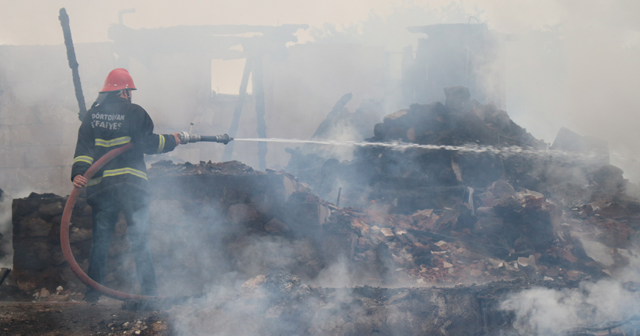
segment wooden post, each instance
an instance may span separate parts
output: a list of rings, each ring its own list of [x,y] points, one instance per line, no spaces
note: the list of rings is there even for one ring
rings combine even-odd
[[[59,12],[59,19],[62,27],[67,54],[68,63],[72,71],[73,82],[75,90],[75,93],[79,108],[79,119],[82,121],[87,111],[83,93],[78,69],[79,65],[77,61],[71,33],[68,16],[65,8],[61,8]]]
[[[249,77],[251,72],[252,64],[253,60],[249,56],[246,60],[238,98],[236,104],[232,121],[229,130],[228,135],[235,138],[239,124],[240,119],[247,91]],[[232,141],[226,145],[222,159],[223,162],[231,160],[234,147],[234,142]]]
[[[255,62],[253,66],[253,92],[255,99],[255,105],[257,117],[257,133],[259,138],[266,138],[265,104],[265,99],[263,81],[263,69],[262,54],[260,54],[255,57]],[[258,149],[259,169],[262,171],[266,170],[266,164],[267,142],[258,142]]]

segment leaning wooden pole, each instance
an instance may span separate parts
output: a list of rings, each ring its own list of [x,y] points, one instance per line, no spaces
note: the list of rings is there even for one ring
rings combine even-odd
[[[263,72],[262,55],[258,54],[255,59],[253,69],[253,92],[255,99],[255,106],[257,117],[257,133],[259,138],[266,138],[266,134],[265,107],[265,101],[263,81]],[[262,171],[266,170],[266,164],[267,142],[258,142],[258,149],[259,169]]]
[[[232,121],[229,130],[228,135],[235,139],[237,131],[244,104],[245,97],[246,97],[249,78],[251,72],[252,64],[252,60],[249,56],[246,60],[242,79],[239,91],[239,95],[236,104]],[[234,148],[234,143],[230,142],[225,148],[223,155],[222,162],[231,160]]]
[[[79,65],[77,61],[70,28],[68,15],[65,8],[61,8],[59,12],[59,19],[62,27],[69,65],[72,71],[73,81],[76,97],[79,107],[79,119],[82,121],[87,111],[80,80],[79,71],[78,69]]]

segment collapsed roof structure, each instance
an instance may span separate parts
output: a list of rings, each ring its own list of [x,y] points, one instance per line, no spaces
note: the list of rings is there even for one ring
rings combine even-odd
[[[244,71],[232,122],[228,134],[235,138],[243,107],[250,75],[253,74],[252,81],[254,87],[255,105],[258,123],[257,136],[266,139],[265,103],[263,79],[263,59],[267,54],[273,59],[286,57],[288,43],[297,42],[296,32],[301,29],[308,29],[308,25],[259,26],[241,25],[195,26],[184,26],[148,29],[133,29],[121,24],[110,26],[109,38],[114,41],[114,51],[118,56],[117,64],[121,67],[129,68],[131,58],[137,59],[144,64],[150,64],[153,56],[177,52],[198,55],[200,68],[195,70],[210,74],[211,59],[246,59]],[[266,144],[260,142],[258,153],[260,170],[266,169]],[[234,147],[233,143],[225,148],[223,160],[230,160]]]

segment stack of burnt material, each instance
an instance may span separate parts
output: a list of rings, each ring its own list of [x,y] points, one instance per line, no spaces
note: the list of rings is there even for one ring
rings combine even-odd
[[[455,284],[518,278],[556,282],[613,276],[631,262],[640,222],[639,188],[623,178],[622,171],[601,161],[559,160],[557,155],[546,155],[546,145],[512,122],[503,111],[473,103],[464,88],[447,89],[447,104],[416,105],[393,114],[375,127],[375,141],[388,143],[399,140],[427,145],[486,146],[501,148],[516,146],[536,155],[522,157],[424,148],[400,151],[385,147],[368,147],[358,150],[353,161],[324,160],[307,186],[289,173],[269,170],[262,173],[236,161],[220,163],[177,164],[159,161],[149,171],[152,196],[150,240],[162,294],[185,295],[198,293],[217,283],[232,285],[251,277],[284,271],[308,281],[338,269],[350,284],[388,285]],[[60,252],[58,230],[65,198],[53,195],[34,195],[13,202],[15,280],[23,290],[48,294],[59,289],[82,290]],[[126,238],[126,224],[122,218],[116,227],[110,251],[106,286],[136,293],[135,267]],[[91,209],[82,198],[75,207],[71,231],[72,249],[81,266],[86,269],[91,239]],[[554,151],[582,156],[594,144],[602,150],[602,144],[570,133],[553,143]]]
[[[293,152],[290,168],[304,167],[305,173],[301,179],[314,190],[333,199],[340,189],[341,204],[358,208],[341,210],[345,232],[350,228],[358,236],[354,248],[354,260],[367,269],[376,269],[386,281],[406,280],[419,283],[481,281],[521,277],[551,280],[597,278],[613,274],[628,264],[640,213],[637,186],[623,179],[621,170],[608,164],[607,142],[578,135],[563,128],[551,148],[512,121],[507,114],[491,105],[481,105],[469,98],[468,90],[459,87],[446,89],[446,104],[415,105],[387,116],[374,129],[375,136],[366,141],[426,145],[402,150],[385,146],[368,146],[356,150],[352,162]],[[434,146],[459,146],[453,149]]]
[[[153,228],[150,239],[160,242],[152,252],[159,268],[171,271],[171,275],[165,275],[166,283],[185,284],[186,279],[193,279],[187,288],[204,290],[206,284],[229,280],[230,274],[239,274],[240,278],[250,277],[276,270],[288,270],[303,278],[313,278],[326,266],[345,254],[350,245],[347,237],[323,230],[324,225],[337,208],[309,192],[308,187],[288,173],[271,171],[261,172],[236,161],[220,163],[208,163],[176,165],[168,162],[155,164],[149,172],[154,198],[151,209]]]
[[[259,172],[241,163],[234,161],[225,163],[173,164],[169,162],[158,162],[148,171],[153,199],[150,208],[151,217],[150,240],[161,293],[168,295],[190,295],[202,292],[212,283],[244,279],[276,270],[287,270],[304,278],[313,278],[325,267],[348,253],[352,245],[351,238],[323,228],[337,208],[310,193],[306,187],[289,174],[275,171]],[[13,200],[13,214],[14,278],[22,290],[31,293],[56,293],[60,285],[64,291],[61,295],[83,292],[84,286],[76,278],[62,254],[59,239],[60,221],[66,198],[50,194],[32,194],[26,198]],[[139,290],[135,274],[135,266],[126,234],[127,226],[122,215],[112,237],[105,283],[108,287],[134,293]],[[87,271],[92,234],[91,209],[84,198],[79,198],[71,220],[70,239],[73,253],[82,268]]]
[[[574,197],[555,200],[553,196],[526,189],[516,189],[504,180],[498,180],[485,190],[471,197],[443,198],[442,206],[419,210],[407,215],[392,212],[392,206],[380,206],[373,202],[368,208],[359,210],[345,208],[338,211],[327,226],[355,236],[353,259],[354,268],[372,274],[378,274],[382,283],[403,283],[408,285],[441,283],[456,284],[523,278],[531,280],[554,281],[597,279],[621,274],[635,257],[640,226],[640,205],[638,187],[623,179],[621,170],[612,166],[603,166],[584,176],[588,181]]]
[[[485,188],[500,178],[506,178],[505,165],[503,157],[490,152],[474,151],[476,147],[489,147],[498,149],[513,146],[518,146],[524,149],[543,149],[547,147],[543,141],[537,140],[523,128],[514,123],[504,111],[498,110],[492,105],[481,105],[471,100],[467,89],[462,87],[444,89],[447,99],[444,105],[438,102],[427,105],[413,104],[409,110],[401,110],[385,117],[382,123],[377,124],[374,129],[375,136],[367,141],[384,142],[398,141],[423,145],[465,147],[466,150],[450,150],[445,148],[434,150],[419,148],[402,151],[385,147],[369,147],[359,150],[356,154],[356,160],[362,160],[377,168],[372,181],[375,190],[397,189],[398,182],[410,189],[459,186],[478,188]],[[411,210],[412,206],[406,206],[407,210]]]
[[[393,205],[372,202],[365,208],[340,208],[319,198],[291,175],[283,172],[257,172],[239,162],[187,164],[160,162],[149,171],[154,199],[151,204],[151,244],[162,294],[185,295],[206,290],[212,284],[232,284],[251,277],[284,271],[306,280],[314,279],[334,265],[346,266],[347,273],[340,275],[354,284],[418,286],[422,285],[472,283],[517,278],[532,280],[562,282],[568,280],[597,279],[615,274],[630,262],[632,245],[640,222],[640,204],[634,194],[633,185],[622,179],[622,171],[607,165],[586,176],[589,181],[582,192],[591,194],[586,202],[577,197],[567,207],[536,191],[514,188],[506,180],[498,180],[480,192],[464,195],[454,189],[442,193],[439,203],[405,215],[394,210]],[[58,237],[60,220],[65,197],[33,194],[27,198],[14,200],[14,277],[21,289],[51,300],[66,300],[69,294],[83,290],[62,256]],[[109,255],[106,286],[136,293],[135,267],[126,236],[126,224],[122,218],[116,226]],[[72,250],[81,266],[86,270],[91,240],[91,208],[81,198],[74,210],[71,231]]]
[[[570,197],[564,194],[562,200],[565,205],[566,216],[567,220],[565,225],[573,228],[570,233],[574,240],[578,240],[588,256],[598,263],[605,266],[605,272],[609,274],[615,273],[620,268],[629,265],[630,261],[636,257],[633,251],[639,249],[640,211],[640,190],[636,184],[631,183],[623,178],[623,170],[607,164],[587,175],[589,182],[584,188],[575,188],[579,197]]]
[[[372,184],[361,180],[362,194],[358,196],[361,206],[335,211],[324,229],[339,232],[353,240],[352,266],[356,273],[369,274],[383,284],[457,284],[523,278],[531,280],[556,281],[594,279],[618,275],[633,261],[640,230],[640,187],[624,179],[622,170],[602,161],[564,162],[553,157],[512,158],[512,171],[519,173],[499,178],[484,187],[466,185],[461,181],[456,185],[421,186],[419,178],[397,176],[393,178],[381,176],[386,166],[382,159],[378,164],[360,165],[363,160],[338,164],[337,175],[356,165],[362,173],[372,169],[379,180]],[[531,176],[530,180],[516,180],[521,176]],[[535,165],[533,170],[523,170],[528,165]],[[469,166],[468,170],[473,177],[473,167]]]
[[[398,111],[385,117],[382,123],[376,124],[373,131],[374,136],[365,141],[390,143],[397,142],[437,146],[465,146],[466,151],[442,149],[412,148],[401,150],[388,147],[366,147],[355,150],[353,161],[341,162],[335,158],[317,155],[299,150],[290,150],[292,157],[288,169],[320,195],[332,199],[342,187],[342,197],[344,205],[365,206],[361,195],[375,192],[371,197],[379,202],[396,204],[407,213],[426,207],[429,200],[424,199],[424,195],[454,192],[457,187],[485,188],[498,179],[505,178],[517,187],[515,180],[511,181],[509,167],[505,166],[504,157],[490,152],[472,151],[476,147],[486,147],[499,148],[517,146],[524,149],[541,150],[548,146],[542,141],[536,139],[523,128],[514,123],[505,112],[497,109],[492,104],[482,105],[470,99],[468,88],[460,87],[444,89],[447,99],[445,104],[438,102],[426,105],[413,104],[409,109]]]
[[[65,261],[60,245],[60,225],[66,198],[52,194],[38,194],[32,193],[28,198],[14,199],[12,207],[13,218],[13,244],[14,254],[12,275],[20,289],[26,292],[40,291],[44,287],[48,293],[55,293],[58,286],[63,286],[64,294],[70,294],[69,290],[77,290],[82,286]],[[83,198],[76,203],[71,221],[70,238],[72,250],[78,257],[79,264],[86,270],[88,266],[88,251],[90,251],[92,232],[91,209]],[[118,232],[122,231],[122,225],[119,225],[114,241],[114,250],[118,247],[120,241]],[[62,299],[69,300],[68,295]]]
[[[569,243],[557,241],[554,223],[560,222],[561,213],[539,193],[516,193],[505,181],[498,181],[492,189],[501,197],[490,196],[491,191],[486,193],[484,202],[473,213],[468,204],[462,202],[452,207],[424,209],[409,215],[389,214],[383,209],[370,208],[363,211],[344,209],[334,218],[340,223],[347,223],[342,229],[356,234],[353,261],[355,266],[365,272],[379,275],[379,280],[384,284],[398,283],[413,286],[423,284],[451,284],[481,282],[503,279],[526,278],[542,280],[546,278],[551,280],[583,266],[592,260],[583,259],[573,267],[568,267],[567,262],[560,257],[550,257],[545,251],[552,248],[564,249]],[[587,276],[600,273],[600,269],[587,269]],[[550,269],[566,269],[564,274],[560,272],[546,272]],[[571,274],[573,278],[583,275],[583,270]]]

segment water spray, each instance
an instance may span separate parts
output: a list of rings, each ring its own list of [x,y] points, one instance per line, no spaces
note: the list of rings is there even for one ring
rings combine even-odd
[[[511,146],[501,147],[473,144],[457,145],[443,145],[423,144],[409,143],[397,141],[387,142],[366,142],[346,141],[324,140],[306,140],[273,138],[241,138],[232,140],[237,141],[258,142],[297,144],[308,144],[332,146],[359,147],[381,147],[403,152],[409,150],[429,150],[434,151],[439,150],[459,152],[463,154],[482,154],[499,155],[506,157],[518,155],[523,156],[561,158],[567,160],[596,160],[602,158],[602,154],[594,153],[578,153],[556,150],[550,150],[530,149],[517,146]]]

